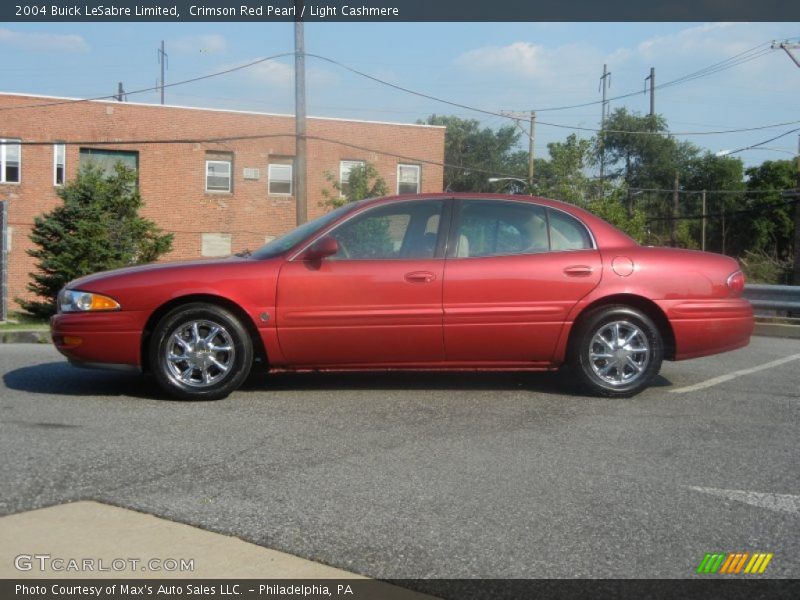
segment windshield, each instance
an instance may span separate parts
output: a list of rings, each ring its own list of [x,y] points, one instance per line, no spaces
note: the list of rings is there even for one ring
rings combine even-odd
[[[306,223],[266,244],[253,252],[252,257],[258,259],[263,259],[275,257],[285,252],[304,240],[323,229],[343,215],[353,210],[362,204],[362,201],[347,204],[331,212]]]

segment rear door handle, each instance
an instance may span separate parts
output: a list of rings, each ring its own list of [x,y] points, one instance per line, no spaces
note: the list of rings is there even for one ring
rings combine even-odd
[[[406,282],[413,283],[430,283],[436,279],[435,273],[427,271],[418,271],[405,274],[404,278]]]
[[[591,275],[593,271],[593,267],[586,265],[573,265],[564,268],[563,271],[567,276],[576,277],[585,277]]]

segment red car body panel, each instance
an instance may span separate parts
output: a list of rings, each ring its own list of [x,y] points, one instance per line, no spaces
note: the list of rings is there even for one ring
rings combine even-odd
[[[278,282],[278,307],[277,316],[278,338],[287,365],[299,367],[367,364],[374,362],[393,364],[416,363],[437,363],[445,360],[442,333],[442,304],[443,262],[440,258],[427,260],[321,261],[317,264],[299,260],[285,262],[281,269]]]
[[[737,262],[724,256],[685,250],[643,247],[597,217],[572,205],[539,198],[469,194],[437,194],[410,198],[406,196],[367,201],[350,214],[320,230],[279,256],[264,259],[238,258],[148,265],[96,274],[70,282],[69,288],[107,295],[121,303],[122,311],[56,314],[50,321],[57,349],[77,363],[130,365],[140,367],[150,327],[174,303],[190,299],[219,301],[236,308],[261,341],[272,369],[430,368],[553,369],[565,362],[570,333],[581,313],[594,305],[633,298],[660,310],[674,340],[674,360],[725,351],[747,345],[753,328],[752,307],[726,285],[729,276],[738,270]],[[569,213],[585,224],[593,237],[595,249],[469,258],[439,256],[428,259],[304,261],[301,251],[351,216],[394,201],[482,199],[516,202],[531,202]]]
[[[447,361],[518,363],[548,367],[553,363],[554,350],[568,316],[577,302],[595,288],[601,279],[602,265],[599,252],[594,250],[476,258],[453,258],[446,261],[443,303],[444,313],[444,335]]]

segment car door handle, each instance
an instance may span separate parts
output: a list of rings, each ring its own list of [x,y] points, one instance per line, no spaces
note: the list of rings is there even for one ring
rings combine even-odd
[[[425,271],[417,271],[405,274],[404,278],[406,282],[413,283],[429,283],[435,280],[436,276],[433,272]]]
[[[586,265],[574,265],[563,268],[563,272],[568,276],[575,277],[584,277],[589,276],[593,271],[593,267]]]

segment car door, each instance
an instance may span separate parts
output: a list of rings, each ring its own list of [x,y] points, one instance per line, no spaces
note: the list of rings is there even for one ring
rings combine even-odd
[[[444,225],[442,200],[416,200],[379,205],[362,211],[328,232],[339,244],[337,255],[313,263],[297,259],[288,261],[280,269],[277,294],[277,327],[280,346],[287,363],[294,366],[424,365],[441,362],[444,358],[441,303],[444,262]]]
[[[601,275],[601,258],[585,225],[564,212],[524,201],[464,200],[458,203],[445,270],[443,296],[445,349],[447,361],[463,363],[497,363],[532,366],[549,364],[566,318],[573,306],[599,283]]]

